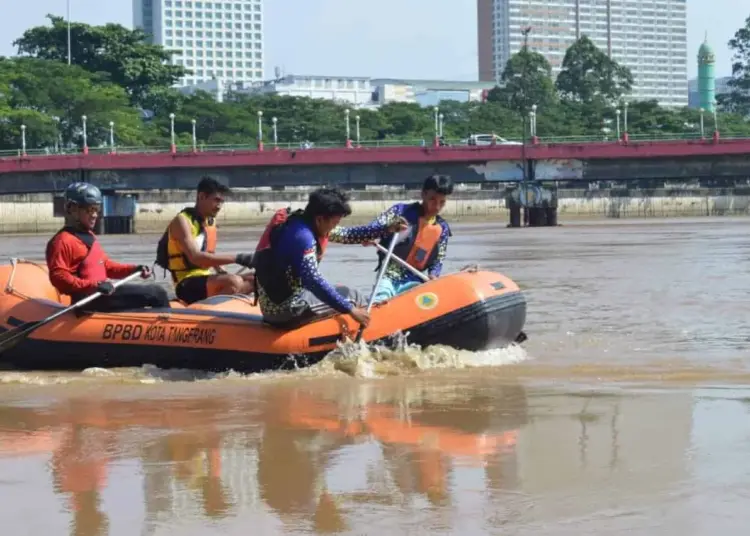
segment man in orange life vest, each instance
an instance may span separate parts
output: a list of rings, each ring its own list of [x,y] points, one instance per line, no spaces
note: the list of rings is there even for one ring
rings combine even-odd
[[[338,226],[342,218],[351,214],[348,196],[336,189],[321,188],[312,192],[304,210],[293,212],[283,209],[275,213],[258,245],[255,256],[256,282],[259,302],[265,321],[276,326],[289,329],[335,312],[349,314],[358,322],[364,325],[369,324],[369,314],[362,308],[366,300],[356,291],[344,286],[332,287],[320,273],[318,267],[329,241],[331,231]],[[349,228],[349,243],[362,243],[373,240],[406,227],[400,220],[388,224],[378,223],[368,226]]]
[[[453,184],[451,178],[445,175],[431,175],[424,181],[421,194],[422,201],[410,204],[401,203],[393,206],[379,216],[375,221],[381,223],[391,221],[396,217],[402,217],[408,222],[410,229],[409,236],[395,247],[394,254],[404,260],[413,267],[427,275],[431,280],[440,276],[449,238],[452,234],[448,224],[438,213],[444,208],[448,196],[453,193]],[[375,292],[375,303],[381,302],[421,284],[421,280],[411,272],[395,262],[390,262],[382,279]],[[381,244],[387,248],[393,235],[389,234],[381,239]],[[382,252],[378,252],[379,262],[375,271],[379,270],[385,256]],[[347,232],[345,228],[331,232],[332,239],[340,232]]]
[[[102,205],[102,195],[98,188],[88,183],[78,182],[68,186],[64,194],[66,217],[66,225],[47,243],[46,256],[50,282],[61,294],[70,295],[72,304],[98,291],[104,295],[85,306],[88,311],[112,311],[144,307],[169,307],[169,299],[165,290],[156,284],[124,284],[115,289],[110,279],[121,279],[137,271],[141,272],[144,279],[150,277],[151,272],[148,266],[114,262],[108,258],[93,232]]]
[[[198,185],[195,205],[184,209],[172,220],[158,244],[156,263],[169,271],[173,280],[177,297],[187,304],[198,302],[211,296],[229,294],[250,294],[254,289],[252,275],[243,276],[227,273],[221,266],[235,263],[252,269],[253,254],[216,254],[217,235],[215,220],[224,202],[224,195],[230,193],[229,188],[210,177],[204,177]]]

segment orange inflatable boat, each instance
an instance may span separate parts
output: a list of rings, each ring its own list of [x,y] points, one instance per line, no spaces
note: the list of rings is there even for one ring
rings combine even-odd
[[[280,330],[264,323],[259,308],[244,294],[213,297],[187,307],[175,300],[170,308],[129,310],[116,313],[66,314],[40,327],[0,355],[0,365],[21,370],[78,370],[90,367],[127,367],[151,364],[159,367],[251,372],[311,365],[320,360],[344,338],[354,339],[360,326],[348,315],[337,314],[289,331]],[[499,273],[484,271],[463,271],[425,283],[372,308],[370,326],[364,331],[363,341],[389,345],[398,332],[408,333],[408,342],[422,347],[437,344],[473,351],[506,346],[524,337],[522,333],[526,312],[525,298],[516,283]],[[46,265],[22,260],[0,267],[0,332],[11,330],[25,323],[44,319],[70,304],[49,283]]]

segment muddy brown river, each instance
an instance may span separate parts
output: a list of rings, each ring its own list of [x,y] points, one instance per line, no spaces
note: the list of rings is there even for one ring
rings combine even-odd
[[[524,347],[470,353],[439,347],[399,352],[343,346],[311,369],[245,376],[232,372],[209,374],[186,370],[134,369],[91,369],[77,373],[0,373],[0,518],[3,535],[105,535],[390,534],[483,535],[747,534],[750,513],[742,514],[750,495],[750,359],[747,304],[750,287],[750,219],[704,218],[573,223],[557,228],[511,230],[497,224],[455,224],[446,272],[472,263],[507,274],[522,286],[529,302]],[[357,246],[332,246],[322,268],[331,279],[367,290],[374,280],[374,250]],[[101,237],[111,257],[151,263],[157,235]],[[46,236],[4,236],[2,255],[42,260]],[[252,250],[262,230],[222,229],[220,238],[223,251]]]

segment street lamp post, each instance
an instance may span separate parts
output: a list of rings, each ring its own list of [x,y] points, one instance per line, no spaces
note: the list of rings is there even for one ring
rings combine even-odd
[[[263,112],[258,110],[257,114],[258,118],[258,150],[263,152],[264,148],[263,141],[262,122]]]
[[[718,102],[714,99],[713,106],[714,131],[713,138],[713,142],[718,142],[720,135],[719,136],[718,119],[718,109],[717,111]]]
[[[620,121],[621,110],[617,107],[615,111],[616,117],[616,128],[617,138],[619,142],[621,136]]]
[[[626,100],[623,105],[624,110],[623,113],[623,126],[624,130],[623,135],[623,140],[626,144],[629,140],[628,127],[628,103]]]
[[[70,8],[70,0],[67,0],[66,5],[67,30],[67,61],[68,65],[71,65],[72,56],[71,55],[71,31]]]
[[[82,119],[82,135],[83,145],[82,149],[84,155],[88,155],[87,134],[87,116],[83,115],[81,119]]]
[[[355,118],[355,130],[356,142],[358,149],[361,145],[360,144],[361,139],[360,138],[360,115],[356,115]]]
[[[434,146],[437,147],[439,146],[439,109],[438,105],[433,107],[434,119],[434,129],[435,133],[434,142]]]
[[[22,156],[26,156],[26,125],[22,124],[20,128],[21,128],[21,154]]]
[[[191,121],[192,129],[192,152],[195,153],[197,152],[197,123],[196,119],[192,119]]]
[[[439,135],[440,139],[442,139],[444,134],[444,114],[440,112],[439,117]]]
[[[273,136],[274,150],[278,150],[278,141],[277,124],[278,118],[276,117],[272,117],[272,128]]]
[[[114,137],[114,127],[115,123],[111,120],[109,123],[110,130],[109,131],[109,137],[110,153],[114,154],[115,152]]]
[[[701,107],[699,110],[700,116],[700,136],[702,140],[705,139],[704,118],[704,114],[705,110]]]
[[[346,139],[345,144],[347,148],[352,148],[351,138],[350,133],[350,110],[347,108],[344,113],[345,113],[345,121]]]
[[[170,152],[175,155],[176,152],[175,128],[175,116],[174,112],[169,114],[170,122]]]
[[[532,139],[532,144],[538,144],[537,129],[537,107],[535,103],[532,107],[530,117],[530,127]]]

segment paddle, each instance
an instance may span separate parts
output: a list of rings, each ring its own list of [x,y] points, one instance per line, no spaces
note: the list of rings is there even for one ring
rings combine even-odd
[[[428,276],[418,270],[396,255],[392,255],[392,260],[394,260],[399,264],[410,271],[424,282],[426,282],[430,280]],[[376,242],[373,242],[373,245],[382,252],[387,253],[387,250],[380,244]]]
[[[386,255],[383,261],[371,293],[366,310],[369,313],[373,305],[376,294],[376,290],[380,283],[391,259],[393,256],[393,251],[396,245],[404,238],[408,235],[409,229],[407,229],[397,234],[393,234],[388,250],[386,251]],[[364,325],[361,325],[355,340],[355,342],[359,342],[361,340],[365,327]]]
[[[89,303],[102,296],[102,293],[97,292],[60,311],[49,316],[43,320],[25,323],[17,328],[0,336],[0,354],[15,346],[16,343],[30,334],[38,328],[69,312],[79,308]],[[115,289],[120,286],[142,275],[140,270],[127,277],[114,283],[113,285]]]

